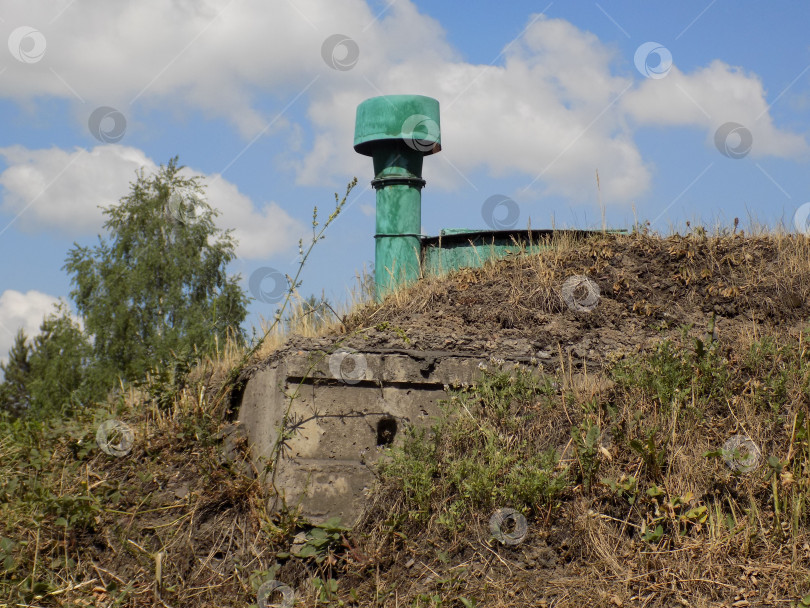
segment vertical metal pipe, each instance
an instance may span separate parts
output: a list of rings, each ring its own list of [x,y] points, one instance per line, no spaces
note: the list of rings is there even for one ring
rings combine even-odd
[[[377,301],[381,300],[398,286],[410,283],[419,279],[421,266],[421,190],[426,182],[421,178],[422,154],[409,148],[402,142],[393,142],[379,146],[373,154],[376,175],[372,185],[376,191],[375,276]]]
[[[396,95],[372,98],[358,105],[355,132],[355,151],[373,158],[375,178],[371,183],[376,191],[375,270],[376,296],[378,302],[396,288],[417,280],[421,274],[421,190],[426,183],[422,178],[423,157],[441,150],[439,126],[439,103],[434,99],[416,95]]]

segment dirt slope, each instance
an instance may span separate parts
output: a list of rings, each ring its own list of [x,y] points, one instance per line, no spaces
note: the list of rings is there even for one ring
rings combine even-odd
[[[533,421],[516,434],[543,445],[562,446],[558,466],[568,483],[551,502],[526,507],[529,535],[514,547],[493,541],[488,525],[490,509],[468,514],[462,527],[448,530],[440,517],[451,496],[435,497],[426,519],[414,519],[415,507],[391,480],[384,480],[372,498],[365,520],[352,532],[331,529],[315,533],[303,523],[264,511],[268,496],[247,465],[245,449],[220,411],[209,407],[217,376],[200,369],[181,389],[170,412],[140,401],[121,403],[114,414],[132,424],[138,439],[127,457],[117,458],[83,447],[93,443],[96,419],[81,420],[43,447],[48,459],[38,477],[53,493],[37,518],[12,507],[22,494],[4,481],[5,537],[16,539],[13,570],[2,575],[0,592],[19,605],[128,606],[244,606],[256,602],[256,587],[271,576],[292,586],[300,605],[557,607],[578,606],[790,606],[810,591],[810,539],[805,498],[808,492],[810,373],[804,332],[810,311],[810,243],[805,237],[728,235],[709,237],[699,231],[687,236],[605,235],[580,243],[561,243],[541,255],[521,256],[420,284],[352,314],[326,336],[293,339],[281,350],[342,344],[361,349],[451,350],[505,359],[540,367],[554,379],[554,391],[516,406],[515,415]],[[749,435],[763,451],[759,469],[740,476],[706,453],[739,432]],[[587,276],[599,286],[599,301],[580,310],[588,295],[577,290],[573,308],[562,295],[562,286],[570,276]],[[34,446],[3,452],[6,479],[30,477]],[[589,457],[600,465],[591,480],[584,466],[589,428],[600,432]],[[571,370],[584,370],[605,382],[578,386]],[[296,557],[303,544],[318,548],[311,557]],[[56,519],[77,516],[67,527]]]

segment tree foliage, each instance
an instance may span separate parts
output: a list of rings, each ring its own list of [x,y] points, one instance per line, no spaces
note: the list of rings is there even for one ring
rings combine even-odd
[[[28,342],[22,329],[18,332],[7,363],[3,365],[4,381],[0,386],[0,408],[15,416],[26,415],[38,417],[48,413],[65,412],[92,400],[102,398],[109,387],[100,382],[91,366],[92,347],[78,324],[70,315],[66,303],[60,302],[52,313],[42,320],[39,334]]]
[[[141,170],[127,195],[117,204],[104,209],[109,240],[99,237],[99,244],[92,248],[76,245],[69,251],[64,268],[71,276],[71,295],[84,319],[86,332],[93,336],[93,357],[107,379],[119,377],[127,381],[143,379],[148,371],[169,364],[179,352],[210,352],[230,334],[240,342],[244,339],[239,326],[246,316],[247,298],[238,283],[239,276],[227,276],[226,266],[235,256],[231,231],[220,231],[212,221],[218,214],[204,199],[200,177],[184,178],[176,156],[149,177]]]
[[[21,327],[15,337],[14,344],[10,350],[7,363],[0,363],[4,376],[4,380],[0,386],[0,408],[16,416],[25,411],[28,407],[29,400],[28,381],[30,374],[30,366],[29,357],[31,349],[24,332]]]
[[[32,413],[70,410],[75,407],[85,405],[92,400],[102,398],[109,387],[96,377],[91,365],[92,347],[88,339],[77,322],[70,315],[67,306],[64,302],[59,302],[55,311],[44,319],[40,327],[40,333],[34,338],[30,360],[30,375],[28,386],[31,395],[30,408]]]

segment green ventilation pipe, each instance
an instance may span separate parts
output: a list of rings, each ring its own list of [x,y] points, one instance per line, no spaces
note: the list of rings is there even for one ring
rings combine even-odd
[[[422,177],[423,157],[441,150],[439,102],[432,98],[416,95],[390,95],[368,99],[357,107],[354,147],[356,152],[373,158],[375,177],[371,184],[376,191],[375,277],[377,301],[381,300],[397,287],[414,281],[420,277],[421,239],[421,190],[425,183]]]

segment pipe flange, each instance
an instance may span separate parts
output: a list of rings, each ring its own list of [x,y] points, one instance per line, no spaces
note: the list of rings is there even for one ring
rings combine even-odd
[[[424,235],[413,233],[378,233],[374,235],[375,239],[379,238],[392,237],[415,237],[421,239]]]
[[[396,176],[377,178],[371,181],[371,186],[376,190],[387,186],[396,185],[407,185],[421,189],[426,185],[426,181],[424,179],[416,177]]]

